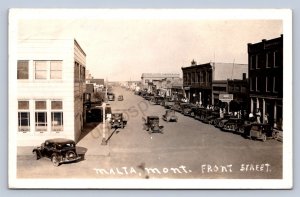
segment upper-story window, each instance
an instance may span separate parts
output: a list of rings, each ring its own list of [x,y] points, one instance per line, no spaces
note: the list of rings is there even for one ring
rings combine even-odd
[[[28,73],[29,67],[29,61],[27,60],[18,60],[17,65],[17,79],[29,79],[29,71]]]
[[[256,55],[251,55],[250,58],[250,69],[252,70],[256,68]]]
[[[47,61],[34,61],[35,71],[35,79],[47,79]]]
[[[34,75],[35,79],[39,80],[56,79],[62,79],[62,61],[57,60],[51,61],[42,61],[38,60],[40,61],[34,61],[34,70],[35,74]]]
[[[50,78],[53,79],[62,79],[62,61],[51,61],[50,64]]]
[[[275,51],[274,54],[274,67],[279,67],[283,65],[283,59],[282,55],[279,51]]]
[[[266,68],[270,68],[273,67],[274,63],[274,52],[269,52],[267,53],[266,54]]]

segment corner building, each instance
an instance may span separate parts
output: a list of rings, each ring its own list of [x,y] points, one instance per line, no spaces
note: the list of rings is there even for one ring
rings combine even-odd
[[[17,129],[9,132],[17,132],[17,146],[31,146],[36,145],[50,138],[66,138],[78,141],[82,130],[85,119],[83,104],[84,100],[85,87],[86,54],[75,39],[28,39],[18,41],[17,50],[17,60],[14,64],[17,68],[16,78],[17,84],[17,98],[11,102],[17,106],[17,112],[15,112],[15,125]]]
[[[254,113],[257,108],[261,111],[263,118],[266,114],[268,117],[268,122],[272,125],[277,129],[282,130],[283,118],[282,116],[283,112],[283,105],[282,101],[283,97],[283,34],[280,37],[268,40],[265,39],[258,43],[252,44],[248,44],[249,77],[250,111]],[[266,122],[262,117],[261,121]]]

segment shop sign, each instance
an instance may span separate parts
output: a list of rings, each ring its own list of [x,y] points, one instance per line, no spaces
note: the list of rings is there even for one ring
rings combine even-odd
[[[221,100],[223,102],[229,102],[233,100],[233,94],[219,94],[219,100]]]

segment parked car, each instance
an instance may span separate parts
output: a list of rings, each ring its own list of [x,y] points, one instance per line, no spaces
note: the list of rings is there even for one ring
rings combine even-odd
[[[150,133],[150,134],[153,133],[163,133],[163,130],[164,126],[160,126],[159,123],[159,117],[157,116],[147,116],[147,119],[143,118],[144,122],[144,129]]]
[[[250,139],[259,139],[263,141],[264,142],[269,138],[277,139],[279,135],[279,133],[274,131],[272,126],[268,124],[257,123],[253,123],[255,124],[252,124],[250,129],[249,136]]]
[[[114,101],[115,99],[115,94],[113,93],[107,93],[108,101]]]
[[[214,123],[214,120],[220,117],[220,115],[218,111],[208,110],[207,109],[206,113],[202,114],[205,116],[202,116],[202,121],[203,123],[212,124]]]
[[[126,119],[125,121],[122,113],[112,113],[111,117],[110,122],[112,128],[124,128],[127,123]]]
[[[174,104],[175,104],[175,100],[172,100],[171,97],[166,97],[164,100],[162,105],[167,109],[171,109]]]
[[[196,107],[194,104],[188,103],[181,103],[181,113],[186,116],[191,116],[193,117],[195,115],[193,109],[193,108],[197,108]]]
[[[152,96],[150,100],[149,100],[151,104],[157,105],[161,105],[164,100],[164,97],[160,96]]]
[[[54,166],[58,166],[63,163],[65,163],[77,161],[81,159],[81,158],[76,152],[76,146],[74,141],[69,139],[60,138],[57,138],[53,139],[49,139],[47,140],[39,146],[33,149],[32,153],[36,154],[36,158],[37,160],[43,157],[45,157],[50,158]]]
[[[174,110],[168,109],[167,111],[166,109],[164,116],[163,114],[162,119],[168,122],[169,122],[173,121],[176,122],[178,121],[178,117],[176,115]]]
[[[119,95],[118,97],[118,101],[123,101],[124,97],[123,99],[123,95]]]
[[[180,101],[176,101],[172,107],[170,108],[178,112],[181,112],[181,102]]]
[[[238,132],[240,128],[244,125],[244,120],[239,118],[230,118],[224,125],[222,129],[225,131]]]
[[[231,119],[232,115],[228,113],[227,113],[222,117],[221,117],[214,119],[213,125],[216,127],[220,127],[219,128],[223,127],[225,122],[229,120],[230,117]]]

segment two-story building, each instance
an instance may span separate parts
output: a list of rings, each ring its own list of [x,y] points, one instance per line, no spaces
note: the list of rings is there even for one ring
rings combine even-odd
[[[282,104],[283,94],[283,34],[280,37],[268,40],[263,40],[260,42],[254,44],[248,43],[249,79],[249,85],[250,107],[251,112],[255,113],[258,108],[262,113],[261,117],[265,117],[267,115],[269,123],[273,124],[275,128],[282,129],[282,119],[283,121],[282,112],[283,108]],[[261,118],[261,121],[266,122],[265,118]]]
[[[229,80],[238,79],[242,80],[244,72],[247,76],[248,70],[248,64],[224,63],[218,63],[212,62],[204,64],[197,64],[194,60],[191,62],[191,66],[186,67],[182,67],[183,75],[183,87],[185,91],[186,97],[193,103],[198,102],[204,106],[211,105],[215,105],[215,99],[212,87],[214,82],[221,81],[221,80],[225,81]]]
[[[16,123],[10,132],[17,132],[17,146],[30,146],[38,144],[49,138],[67,138],[77,141],[80,137],[85,119],[85,115],[83,105],[85,99],[84,95],[86,87],[85,83],[86,57],[85,53],[76,40],[72,39],[28,39],[24,40],[19,40],[17,46],[17,59],[12,66],[17,69],[12,69],[15,74],[15,81],[17,82],[16,97],[9,102],[14,105],[15,120],[11,120]]]

